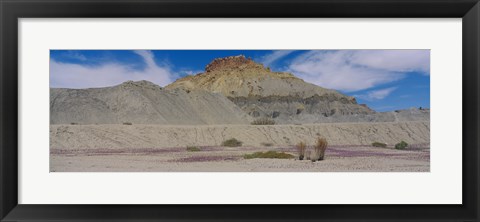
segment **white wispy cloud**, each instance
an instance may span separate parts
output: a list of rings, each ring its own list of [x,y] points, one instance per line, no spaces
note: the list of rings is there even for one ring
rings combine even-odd
[[[398,88],[396,87],[389,87],[391,88],[387,88],[378,90],[373,90],[368,92],[364,94],[359,95],[355,95],[355,97],[356,97],[370,101],[376,100],[380,100],[385,98]]]
[[[426,75],[430,74],[430,50],[359,50],[352,54],[351,61],[353,64],[370,67],[370,68],[384,70],[398,72],[419,72]]]
[[[278,60],[288,55],[293,52],[295,51],[293,50],[276,50],[269,54],[265,55],[262,57],[261,57],[259,62],[263,64],[265,66],[269,66]]]
[[[428,76],[430,72],[430,54],[429,50],[339,50],[337,51],[309,51],[295,58],[289,66],[287,71],[293,72],[294,74],[308,82],[324,87],[349,92],[367,89],[404,78],[408,72],[418,72]]]
[[[59,62],[51,59],[50,64],[50,87],[55,88],[86,88],[103,87],[116,85],[129,80],[137,81],[142,80],[150,81],[161,86],[164,86],[170,83],[175,79],[176,75],[172,72],[168,66],[160,66],[155,63],[154,54],[150,51],[133,51],[141,57],[147,66],[142,70],[135,70],[131,67],[127,65],[114,62],[107,63],[97,66],[92,66]]]

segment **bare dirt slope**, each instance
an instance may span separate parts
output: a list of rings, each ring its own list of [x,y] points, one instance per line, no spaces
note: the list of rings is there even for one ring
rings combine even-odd
[[[411,144],[421,144],[430,142],[430,122],[397,122],[395,123],[332,123],[304,125],[278,125],[266,126],[244,125],[172,126],[150,125],[50,125],[50,134],[51,149],[93,149],[100,148],[105,149],[128,148],[136,149],[149,148],[161,148],[195,146],[219,146],[225,139],[235,138],[244,142],[244,146],[262,147],[266,143],[270,143],[275,146],[286,146],[293,145],[301,141],[313,144],[315,139],[320,136],[325,137],[331,145],[368,145],[376,141],[390,144],[394,144],[403,140]]]
[[[130,81],[113,87],[82,89],[50,89],[50,124],[121,124],[127,122],[135,124],[246,124],[250,123],[251,118],[234,104],[222,95],[205,91],[166,90],[152,83],[145,81],[134,82]]]

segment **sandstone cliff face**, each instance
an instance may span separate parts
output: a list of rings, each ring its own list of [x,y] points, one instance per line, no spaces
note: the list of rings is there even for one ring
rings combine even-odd
[[[201,90],[187,91],[180,89],[167,91],[152,83],[145,81],[134,82],[129,81],[122,84],[112,87],[85,89],[50,89],[50,124],[121,124],[127,122],[137,124],[248,124],[252,118],[247,115],[233,103],[222,95]]]
[[[269,69],[243,56],[228,57],[216,59],[206,66],[204,73],[179,79],[165,88],[170,89],[176,89],[181,88],[189,90],[197,90],[201,89],[222,94],[232,101],[238,106],[252,117],[269,117],[281,120],[294,119],[303,115],[313,115],[323,117],[362,114],[371,114],[375,112],[364,105],[358,105],[354,97],[344,95],[334,90],[327,89],[305,82],[289,73],[281,72],[273,72]]]

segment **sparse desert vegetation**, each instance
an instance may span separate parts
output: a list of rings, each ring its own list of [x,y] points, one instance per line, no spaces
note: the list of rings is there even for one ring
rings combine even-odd
[[[319,137],[316,141],[315,145],[313,146],[313,150],[307,150],[308,147],[306,143],[302,141],[296,145],[295,146],[295,150],[297,151],[299,160],[303,160],[305,158],[306,160],[310,160],[313,162],[317,161],[322,160],[325,158],[325,152],[327,148],[328,144],[327,140],[324,138]]]
[[[123,125],[134,125],[130,122],[123,122]]]
[[[197,152],[202,150],[198,147],[196,146],[187,146],[186,150],[190,152]]]
[[[314,149],[310,158],[312,162],[323,160],[325,157],[325,152],[327,148],[328,143],[326,139],[324,138],[318,138],[315,145],[314,144]]]
[[[372,146],[376,147],[380,147],[385,148],[387,147],[387,144],[385,143],[378,142],[374,142],[373,141]]]
[[[272,119],[267,117],[262,117],[264,118],[259,118],[255,120],[252,123],[251,121],[251,125],[275,125],[275,120]]]
[[[296,147],[299,157],[299,160],[303,160],[305,156],[306,147],[306,143],[305,142],[301,142],[297,144]]]
[[[395,147],[395,149],[402,150],[406,149],[408,147],[408,143],[404,142],[406,141],[401,141],[401,142],[396,144]]]
[[[270,151],[266,151],[268,152],[257,152],[250,154],[246,154],[243,156],[245,160],[246,159],[263,158],[274,159],[291,159],[295,157],[291,154],[286,153],[282,152]]]
[[[222,142],[222,146],[231,147],[235,147],[242,146],[243,142],[240,141],[234,138],[233,138],[226,140]]]

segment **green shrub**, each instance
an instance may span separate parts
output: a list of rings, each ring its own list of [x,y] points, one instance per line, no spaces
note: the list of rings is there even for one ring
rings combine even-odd
[[[222,146],[233,147],[237,147],[242,145],[242,142],[234,138],[230,138],[232,139],[229,139],[225,141],[222,142]]]
[[[270,151],[266,151],[268,152],[257,152],[250,154],[246,154],[244,155],[244,159],[262,158],[279,159],[290,159],[294,158],[294,156],[290,154],[282,152]]]
[[[73,122],[71,123],[69,124],[71,125],[78,125],[78,123]]]
[[[130,122],[124,122],[123,125],[132,125],[132,123]]]
[[[314,162],[318,160],[323,160],[325,156],[325,152],[327,148],[328,144],[328,143],[325,138],[318,138],[313,150],[311,158],[310,158],[312,162]]]
[[[199,147],[195,146],[187,146],[187,151],[192,152],[202,151],[201,150]]]
[[[299,160],[303,160],[305,156],[306,147],[306,143],[305,142],[301,142],[297,144],[296,147],[299,157]]]
[[[401,142],[396,144],[395,146],[395,150],[396,149],[402,150],[407,148],[408,147],[408,143],[404,142],[406,141],[401,141]]]
[[[372,146],[376,147],[380,147],[384,148],[387,147],[387,144],[379,142],[374,142],[373,141]]]
[[[251,125],[275,125],[275,121],[274,120],[270,118],[265,117],[263,118],[259,118],[255,120],[252,123],[251,121]]]

